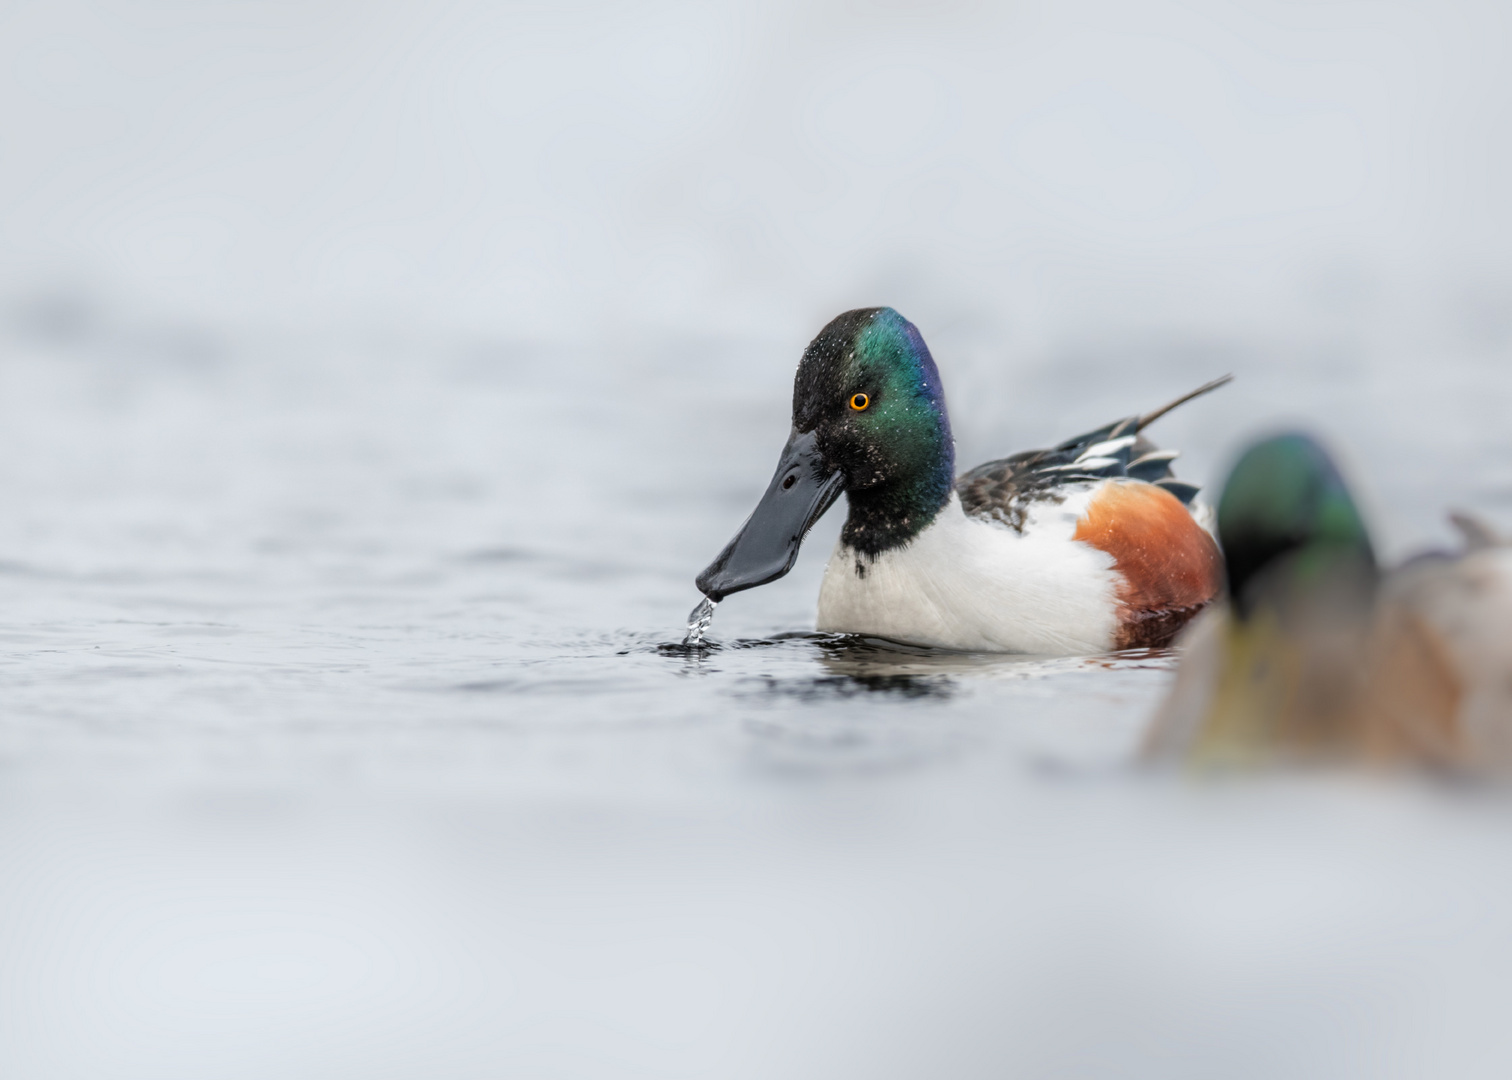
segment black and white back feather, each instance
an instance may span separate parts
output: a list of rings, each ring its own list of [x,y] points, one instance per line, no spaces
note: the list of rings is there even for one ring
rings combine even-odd
[[[1149,413],[1129,417],[1068,440],[1051,449],[1026,451],[978,466],[958,478],[955,486],[966,514],[998,520],[1021,532],[1029,503],[1045,500],[1059,501],[1068,485],[1121,477],[1142,480],[1164,488],[1189,507],[1200,487],[1175,478],[1170,465],[1180,451],[1161,450],[1141,434],[1143,428],[1178,406],[1231,382],[1233,375],[1222,376]]]

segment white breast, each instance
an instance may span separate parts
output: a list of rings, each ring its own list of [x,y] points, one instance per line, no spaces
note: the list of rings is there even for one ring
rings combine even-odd
[[[1064,502],[1035,504],[1021,533],[1004,524],[966,516],[954,494],[932,524],[906,545],[881,554],[874,562],[861,558],[841,540],[826,569],[819,596],[818,627],[821,631],[869,634],[900,641],[957,649],[1079,655],[1112,649],[1118,618],[1112,557],[1071,537],[1095,487],[1068,495]]]

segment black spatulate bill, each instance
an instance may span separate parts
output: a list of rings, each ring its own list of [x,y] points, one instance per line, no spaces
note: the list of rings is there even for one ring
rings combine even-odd
[[[733,593],[765,584],[784,576],[795,564],[805,534],[842,493],[843,479],[840,472],[826,463],[815,447],[815,432],[792,432],[771,483],[752,514],[733,539],[696,579],[697,588],[716,602]]]

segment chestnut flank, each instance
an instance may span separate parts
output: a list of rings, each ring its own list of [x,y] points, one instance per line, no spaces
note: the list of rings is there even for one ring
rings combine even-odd
[[[1114,648],[1162,647],[1170,643],[1182,626],[1217,596],[1222,586],[1222,559],[1216,543],[1178,499],[1160,487],[1137,480],[1109,481],[1097,492],[1078,524],[1074,537],[1113,556],[1121,581],[1117,594],[1122,607]]]

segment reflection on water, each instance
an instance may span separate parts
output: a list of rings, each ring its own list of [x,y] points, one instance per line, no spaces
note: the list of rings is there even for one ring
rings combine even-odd
[[[770,676],[761,676],[754,680],[747,680],[741,689],[749,696],[764,696],[771,699],[789,699],[806,703],[817,703],[828,699],[853,697],[864,694],[883,694],[905,699],[947,699],[955,693],[956,685],[948,676],[924,676],[913,674],[851,673],[840,675],[787,679]]]
[[[865,635],[791,631],[760,638],[741,638],[725,643],[705,639],[695,644],[662,642],[653,647],[658,654],[685,662],[680,671],[685,674],[722,675],[728,666],[709,662],[743,652],[756,651],[818,661],[799,672],[781,675],[766,671],[742,678],[733,692],[749,701],[788,699],[810,703],[874,694],[909,699],[950,699],[961,687],[959,675],[981,679],[1026,679],[1100,670],[1171,670],[1177,658],[1171,649],[1138,649],[1093,656],[1070,657],[958,651],[906,643]]]

